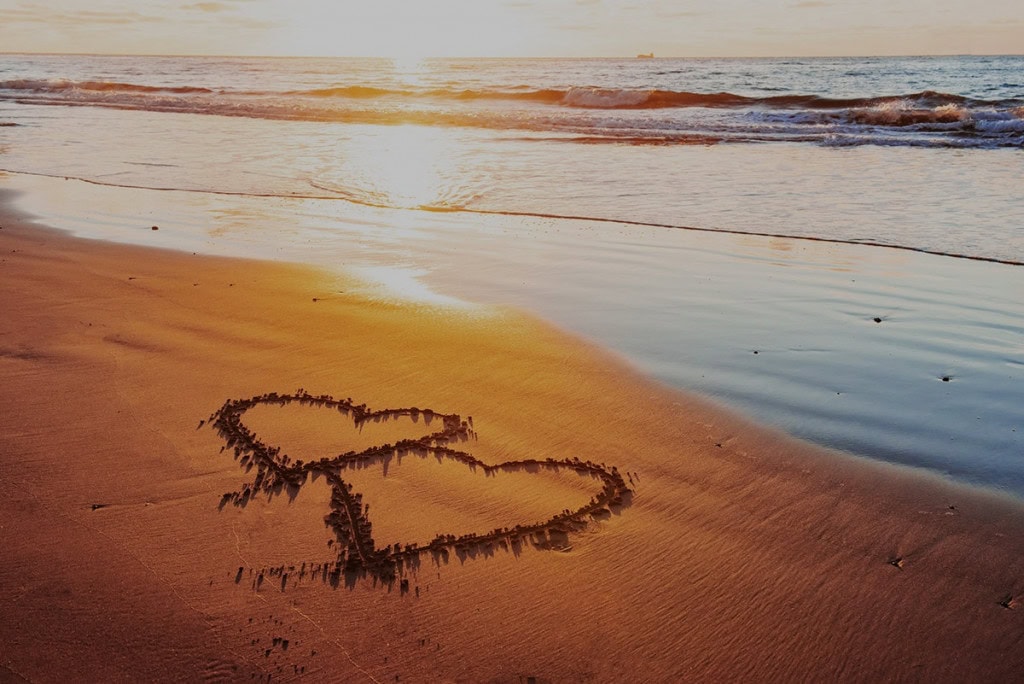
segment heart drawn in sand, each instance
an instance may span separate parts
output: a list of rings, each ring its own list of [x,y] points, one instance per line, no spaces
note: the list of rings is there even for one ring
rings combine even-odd
[[[229,400],[208,419],[226,443],[224,449],[232,449],[239,464],[249,472],[254,472],[252,481],[244,483],[240,490],[223,494],[221,505],[243,506],[259,492],[270,497],[285,492],[293,497],[311,476],[323,476],[332,489],[330,511],[323,520],[337,538],[338,560],[323,568],[324,577],[337,584],[343,572],[347,580],[365,575],[390,584],[406,565],[415,567],[425,552],[446,561],[451,550],[460,553],[470,549],[517,545],[523,540],[545,540],[587,528],[592,518],[601,518],[628,503],[632,492],[616,468],[574,458],[525,459],[490,465],[450,445],[476,437],[470,423],[456,414],[442,414],[429,409],[409,408],[373,410],[348,398],[342,400],[326,395],[313,396],[301,389],[292,394],[269,393],[246,399]],[[360,495],[341,477],[344,469],[368,465],[407,453],[427,454],[482,469],[485,474],[523,469],[557,471],[568,470],[603,481],[602,488],[587,504],[575,510],[566,509],[546,521],[499,528],[486,532],[460,535],[440,534],[427,544],[388,545],[378,549],[372,536],[372,527]],[[357,427],[372,420],[406,417],[442,420],[442,430],[424,436],[348,452],[310,462],[293,461],[278,447],[265,444],[241,421],[244,414],[253,407],[263,404],[281,406],[292,404],[334,409],[353,418]]]

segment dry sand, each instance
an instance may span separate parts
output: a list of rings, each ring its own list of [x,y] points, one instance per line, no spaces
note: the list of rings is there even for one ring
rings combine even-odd
[[[1008,680],[1024,678],[1024,514],[1022,504],[911,472],[814,449],[647,380],[615,358],[512,311],[454,311],[360,299],[341,275],[273,264],[226,260],[73,239],[8,215],[0,218],[0,636],[0,681],[233,680],[435,681],[912,680]],[[567,549],[473,550],[439,565],[427,554],[403,591],[368,578],[334,589],[311,569],[337,558],[325,520],[331,494],[324,478],[306,481],[295,498],[255,496],[246,506],[220,505],[222,495],[250,480],[215,430],[197,425],[227,400],[301,388],[383,408],[414,406],[473,417],[478,438],[458,445],[484,461],[579,457],[636,475],[631,502],[569,537]],[[411,456],[352,472],[350,480],[363,495],[379,546],[536,521],[585,504],[601,483],[566,472],[502,473],[489,477],[458,464]],[[244,419],[264,440],[305,461],[433,431],[407,418],[358,430],[336,411],[291,406],[257,406]]]

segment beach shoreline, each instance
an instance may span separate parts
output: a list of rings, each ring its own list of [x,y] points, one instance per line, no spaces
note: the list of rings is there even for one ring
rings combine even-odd
[[[1024,285],[1024,270],[1017,267],[874,247],[575,221],[463,215],[362,207],[344,201],[227,197],[192,191],[161,191],[104,186],[73,179],[47,179],[9,173],[4,185],[19,192],[16,206],[81,237],[202,254],[299,263],[356,275],[359,295],[387,302],[411,301],[443,308],[512,307],[620,355],[643,373],[680,390],[701,395],[802,439],[876,460],[928,469],[951,479],[1024,497],[1024,463],[1020,458],[1024,429],[1017,409],[1023,360],[1018,343],[1024,307],[1012,294]]]
[[[196,255],[73,238],[14,215],[6,202],[0,210],[0,285],[7,315],[0,328],[3,474],[0,582],[2,671],[34,681],[55,681],[72,672],[89,679],[279,678],[470,681],[672,679],[1009,679],[1020,674],[1024,584],[1017,561],[1024,552],[1024,503],[906,468],[876,463],[810,446],[645,378],[606,352],[514,311],[488,308],[469,311],[367,299],[345,274],[289,265]],[[473,417],[477,439],[461,445],[484,462],[580,457],[637,476],[628,505],[569,534],[570,548],[481,551],[437,563],[428,556],[408,575],[409,591],[368,578],[338,588],[285,569],[335,558],[324,522],[330,496],[323,482],[309,482],[293,500],[255,496],[244,506],[217,507],[247,477],[216,432],[200,423],[226,401],[298,389],[344,397],[378,408],[413,406]],[[493,525],[494,512],[569,508],[576,484],[544,479],[519,494],[481,486],[471,474],[441,470],[435,481],[399,461],[377,478],[371,468],[358,477],[374,512],[390,516],[386,529],[401,529],[403,511],[416,510],[418,527],[440,531],[454,514],[467,524]],[[341,427],[317,417],[268,414],[259,425],[260,434],[285,435],[291,451],[315,454]]]

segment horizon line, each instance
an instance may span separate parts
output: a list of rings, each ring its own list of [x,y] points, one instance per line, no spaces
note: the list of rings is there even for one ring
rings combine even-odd
[[[70,52],[34,51],[0,51],[0,55],[45,56],[134,57],[155,57],[257,59],[363,59],[386,60],[480,60],[630,60],[637,59],[641,53],[634,55],[608,55],[570,56],[566,55],[502,56],[469,55],[451,56],[359,55],[296,55],[272,54],[192,53]],[[656,54],[651,59],[675,60],[724,59],[828,59],[907,58],[970,57],[1024,57],[1024,52],[1010,53],[950,52],[943,53],[861,54],[845,54],[725,55],[672,55],[660,56]]]

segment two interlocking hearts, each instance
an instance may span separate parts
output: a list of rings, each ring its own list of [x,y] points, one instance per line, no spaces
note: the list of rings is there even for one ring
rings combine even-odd
[[[374,410],[348,399],[340,400],[327,395],[314,396],[301,389],[292,394],[269,393],[246,399],[228,400],[209,420],[247,472],[255,471],[252,482],[244,484],[241,490],[224,494],[220,506],[230,503],[242,506],[259,492],[272,496],[286,490],[293,497],[311,474],[324,476],[332,489],[331,508],[324,522],[336,535],[340,555],[330,571],[335,581],[342,572],[357,575],[367,574],[390,583],[405,564],[416,564],[421,554],[429,552],[446,558],[450,550],[463,551],[469,548],[499,544],[516,544],[525,538],[535,539],[582,529],[588,525],[590,519],[603,517],[630,500],[631,491],[616,468],[578,459],[524,459],[488,465],[468,453],[449,446],[474,436],[471,425],[457,414],[441,414],[428,409],[409,408]],[[426,544],[389,545],[377,549],[362,498],[340,475],[345,468],[364,466],[412,451],[460,462],[471,468],[481,468],[485,474],[523,469],[557,471],[568,470],[603,481],[603,487],[587,504],[575,510],[566,509],[541,523],[522,524],[458,536],[441,534]],[[241,421],[245,412],[260,404],[283,406],[290,404],[334,409],[353,418],[357,427],[368,421],[408,416],[442,420],[442,429],[431,434],[308,462],[293,461],[277,447],[265,444]]]

